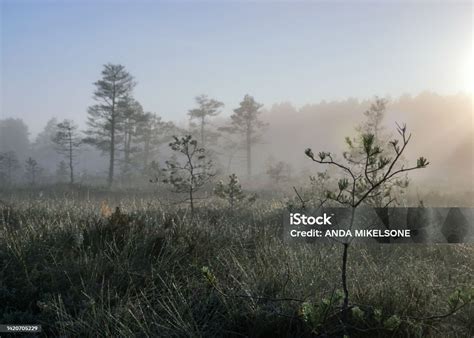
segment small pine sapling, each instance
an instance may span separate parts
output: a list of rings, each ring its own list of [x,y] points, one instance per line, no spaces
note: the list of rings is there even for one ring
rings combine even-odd
[[[198,142],[189,135],[179,138],[174,135],[174,141],[169,144],[170,148],[174,151],[177,156],[166,161],[166,168],[162,169],[166,177],[163,182],[171,185],[176,193],[187,193],[192,216],[194,213],[195,193],[216,175],[213,169],[213,164],[211,160],[207,159],[204,148],[198,146]]]
[[[397,130],[402,140],[394,139],[386,144],[388,149],[384,149],[382,144],[375,144],[375,135],[371,133],[362,134],[363,156],[363,161],[355,162],[345,156],[346,163],[335,160],[330,152],[320,152],[316,156],[310,148],[305,150],[306,156],[316,163],[332,166],[340,170],[342,174],[338,180],[336,189],[327,190],[325,194],[325,200],[335,202],[342,206],[352,208],[351,228],[354,220],[355,209],[361,205],[372,206],[372,201],[383,193],[386,200],[384,207],[388,207],[394,200],[390,187],[397,178],[409,171],[425,168],[430,164],[425,157],[418,157],[416,165],[409,167],[399,163],[412,135],[407,133],[406,125],[401,126],[397,125]],[[347,285],[347,268],[348,252],[350,241],[341,242],[343,246],[343,253],[341,267],[341,278],[344,295],[342,311],[343,317],[343,325],[347,324],[347,313],[349,306],[349,293]]]
[[[229,176],[229,182],[225,184],[222,180],[218,182],[214,190],[215,195],[223,199],[227,200],[231,208],[234,209],[235,205],[240,202],[244,201],[247,197],[242,190],[241,185],[236,175],[234,174]]]

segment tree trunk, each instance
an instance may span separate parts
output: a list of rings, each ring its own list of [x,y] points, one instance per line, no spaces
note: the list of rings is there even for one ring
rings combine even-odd
[[[348,255],[349,243],[344,243],[343,246],[342,269],[341,274],[342,284],[344,295],[342,309],[342,322],[344,334],[344,337],[349,337],[347,330],[348,317],[349,299],[349,294],[347,284],[347,261]]]
[[[12,164],[10,159],[7,159],[7,182],[9,186],[12,182]]]
[[[111,126],[111,134],[110,151],[109,166],[108,181],[108,185],[109,189],[112,186],[113,182],[114,171],[115,151],[115,119],[113,116]]]
[[[70,177],[70,184],[73,185],[74,183],[73,163],[73,161],[72,136],[70,133],[69,138],[69,159]]]
[[[131,131],[129,129],[125,137],[124,150],[124,171],[125,177],[129,177],[130,163],[131,144],[132,138]]]
[[[251,137],[250,132],[247,132],[246,143],[247,164],[247,175],[249,179],[251,176]]]
[[[193,192],[193,188],[190,188],[189,193],[190,203],[191,213],[191,217],[195,216],[194,215],[194,209]]]
[[[148,170],[149,152],[149,147],[150,143],[149,140],[146,140],[144,144],[144,150],[143,167],[144,171],[147,172]]]
[[[110,150],[109,168],[108,179],[108,187],[111,188],[113,183],[114,172],[115,152],[115,127],[116,119],[115,121],[116,116],[115,107],[116,102],[114,101],[116,100],[115,95],[115,82],[114,85],[112,98],[111,117],[111,129]]]
[[[204,129],[205,119],[203,115],[201,122],[201,147],[204,147],[205,145],[204,139],[205,141],[204,133]]]
[[[349,302],[349,293],[347,285],[347,270],[348,250],[351,242],[344,242],[343,245],[343,254],[342,259],[341,276],[342,286],[344,294],[342,310],[342,318],[344,329],[347,322]],[[355,209],[356,208],[352,207],[351,216],[350,226],[350,230],[352,230],[354,222],[355,213]]]
[[[348,308],[349,300],[349,294],[347,286],[347,262],[349,243],[344,243],[343,253],[341,274],[342,284],[344,294],[343,305],[343,313],[345,319],[346,317],[346,313]]]

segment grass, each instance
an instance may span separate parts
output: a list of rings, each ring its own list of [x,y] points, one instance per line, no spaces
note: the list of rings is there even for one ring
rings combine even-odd
[[[210,199],[200,204],[193,218],[183,206],[163,205],[150,196],[131,198],[120,196],[109,199],[111,207],[120,206],[120,211],[106,217],[101,215],[101,195],[87,199],[71,196],[16,196],[3,199],[12,206],[2,208],[0,214],[0,323],[42,324],[45,336],[81,336],[268,337],[297,337],[340,336],[344,334],[340,321],[340,265],[341,247],[337,245],[289,245],[281,241],[281,215],[286,206],[279,201],[259,200],[251,206],[230,210],[222,202]],[[351,336],[405,336],[468,337],[474,334],[474,308],[472,302],[474,247],[469,245],[388,245],[374,244],[349,248],[348,279],[351,302],[350,326],[346,329]]]

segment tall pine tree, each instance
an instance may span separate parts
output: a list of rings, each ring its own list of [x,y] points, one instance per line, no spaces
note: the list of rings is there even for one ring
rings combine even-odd
[[[116,160],[117,145],[120,141],[119,129],[122,121],[122,117],[119,107],[119,102],[130,96],[135,84],[133,77],[127,72],[124,66],[111,64],[104,65],[101,79],[94,83],[96,87],[93,98],[98,103],[88,108],[88,126],[86,142],[95,146],[109,156],[109,160],[108,177],[107,182],[109,187],[112,187],[114,176],[114,168]]]
[[[260,132],[267,124],[260,119],[261,110],[259,109],[264,106],[256,101],[251,95],[246,95],[238,108],[234,109],[234,112],[231,116],[231,121],[229,126],[220,128],[222,130],[234,134],[239,134],[243,138],[247,162],[247,176],[250,177],[252,173],[252,163],[251,165],[252,155],[251,153],[253,145],[257,143],[261,136]]]
[[[220,112],[220,108],[224,105],[223,103],[213,99],[208,98],[206,95],[201,95],[195,98],[198,107],[190,110],[188,114],[191,120],[197,120],[198,122],[199,135],[201,143],[201,146],[205,147],[209,145],[207,143],[210,137],[216,134],[209,131],[205,129],[208,123],[208,118],[217,116]]]
[[[66,158],[68,165],[69,169],[70,185],[74,184],[74,160],[79,147],[81,143],[77,125],[71,120],[65,120],[62,122],[57,124],[56,127],[57,130],[52,140],[56,145],[56,150]]]

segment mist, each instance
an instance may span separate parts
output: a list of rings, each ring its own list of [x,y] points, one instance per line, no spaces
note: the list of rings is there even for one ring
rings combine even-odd
[[[474,337],[474,147],[472,1],[206,1],[0,0],[0,337],[3,332],[37,336],[70,337]]]
[[[430,92],[424,92],[416,96],[406,95],[396,98],[387,98],[387,108],[381,129],[391,137],[396,136],[396,124],[406,123],[409,131],[413,134],[413,141],[405,156],[407,161],[413,161],[420,155],[430,158],[431,168],[412,175],[411,180],[423,184],[424,189],[447,189],[453,191],[473,191],[473,152],[472,97],[465,94],[445,96]],[[356,137],[356,129],[364,120],[364,114],[374,99],[361,100],[350,98],[342,101],[323,101],[296,107],[288,101],[262,107],[262,119],[266,125],[252,150],[253,181],[270,189],[281,189],[272,183],[267,173],[270,163],[283,162],[290,168],[288,175],[302,184],[307,183],[308,176],[325,169],[312,164],[303,153],[308,146],[318,151],[329,151],[341,158],[346,147],[345,137]],[[0,152],[15,151],[21,163],[32,156],[44,170],[42,175],[45,182],[54,182],[54,172],[62,159],[51,140],[55,127],[65,117],[57,115],[45,125],[27,125],[20,119],[7,118],[0,121]],[[217,132],[220,127],[225,126],[234,107],[224,105],[218,115],[209,120],[209,130],[219,134],[210,146],[215,152],[215,163],[221,168],[220,175],[225,176],[234,173],[245,178],[245,150],[237,140],[232,150],[225,148],[225,142],[231,136]],[[78,174],[83,176],[86,181],[101,185],[107,169],[107,158],[92,146],[82,146],[75,161]],[[179,128],[171,134],[178,136],[193,134],[189,117],[184,114],[172,122]],[[170,154],[167,142],[163,142],[153,159],[164,165]],[[84,137],[86,111],[83,115],[76,117],[81,126],[79,132]],[[148,181],[147,174],[137,178],[140,185]],[[24,130],[19,132],[15,124],[23,125]],[[28,130],[42,130],[35,135]],[[27,140],[21,137],[22,133],[29,136]]]

